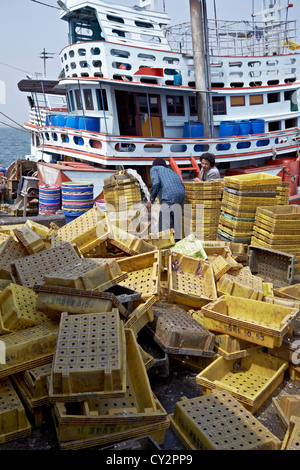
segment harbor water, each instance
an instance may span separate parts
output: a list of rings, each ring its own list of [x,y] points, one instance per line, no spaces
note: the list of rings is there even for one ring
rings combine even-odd
[[[28,155],[30,155],[30,134],[21,130],[16,129],[5,126],[0,126],[0,164],[6,168],[17,159],[24,159]]]

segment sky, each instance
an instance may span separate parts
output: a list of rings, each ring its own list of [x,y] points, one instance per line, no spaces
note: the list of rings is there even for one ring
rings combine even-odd
[[[22,125],[28,118],[28,109],[27,94],[18,90],[17,83],[25,78],[27,74],[43,73],[44,65],[41,55],[44,49],[53,58],[46,60],[46,73],[47,79],[57,79],[61,70],[60,66],[59,53],[68,43],[68,26],[66,22],[60,19],[60,11],[56,0],[0,0],[0,97],[0,126],[2,121],[14,126],[18,123]],[[224,20],[246,20],[251,21],[251,16],[253,5],[256,12],[261,10],[261,0],[210,0],[206,0],[208,19],[214,19],[214,2],[216,6],[217,18]],[[170,16],[172,25],[190,21],[190,0],[164,0],[166,11]],[[288,20],[296,20],[300,29],[300,0],[282,0],[282,4],[293,2],[294,7],[289,9]],[[120,0],[113,2],[131,6],[139,4],[139,0]],[[159,9],[163,10],[163,0],[158,0]],[[45,6],[40,3],[44,3],[51,6]],[[299,33],[297,39],[300,43]]]

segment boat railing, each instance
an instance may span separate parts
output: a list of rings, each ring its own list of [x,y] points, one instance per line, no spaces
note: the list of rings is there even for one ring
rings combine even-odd
[[[213,56],[223,55],[224,56],[260,56],[278,54],[284,54],[295,50],[300,49],[300,45],[297,42],[296,20],[269,23],[249,21],[208,20],[209,48],[209,54]],[[188,22],[177,25],[168,27],[166,31],[166,36],[172,50],[178,52],[193,55],[191,24]]]
[[[234,137],[200,138],[180,138],[162,139],[138,137],[117,136],[105,134],[89,132],[82,130],[70,129],[55,127],[45,127],[39,129],[40,139],[46,147],[54,149],[56,147],[59,151],[82,152],[101,159],[101,155],[105,155],[107,159],[114,158],[121,160],[133,160],[137,162],[147,158],[151,158],[155,155],[167,158],[171,156],[180,162],[192,156],[200,158],[203,152],[210,152],[214,154],[217,160],[224,162],[234,159],[242,160],[258,158],[258,154],[272,156],[275,150],[297,148],[298,144],[295,138],[300,129],[294,128],[261,134]]]

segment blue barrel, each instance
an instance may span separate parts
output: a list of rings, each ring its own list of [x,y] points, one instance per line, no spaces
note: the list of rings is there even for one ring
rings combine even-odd
[[[65,115],[57,115],[57,126],[60,127],[65,127],[66,125],[67,116]]]
[[[95,132],[100,132],[100,119],[96,117],[92,117],[80,116],[79,119],[79,129]]]
[[[237,121],[221,121],[219,131],[219,137],[228,137],[237,136],[239,133],[239,125]],[[230,144],[222,144],[218,145],[218,150],[227,150],[230,148]]]
[[[241,120],[243,121],[238,121],[239,129],[239,135],[249,135],[251,134],[251,130],[252,128],[250,120]],[[249,143],[251,142],[240,142],[239,141],[238,146],[239,149],[244,148],[249,148],[251,144]]]
[[[204,135],[204,124],[199,122],[192,123],[188,122],[184,122],[183,137],[186,138],[202,138]],[[202,146],[197,144],[194,148],[195,151],[198,152],[197,151],[201,152],[202,150]]]
[[[66,127],[69,128],[74,129],[78,129],[79,127],[79,116],[67,116],[66,123]]]
[[[57,126],[57,115],[50,115],[49,118],[49,122],[50,126]]]
[[[50,118],[48,114],[45,119],[45,126],[49,126],[50,124]]]
[[[251,128],[252,134],[261,134],[265,133],[265,120],[263,119],[252,119],[250,120],[251,124]],[[256,143],[258,147],[268,145],[269,141],[268,139],[264,140],[260,140]]]
[[[39,188],[39,215],[49,215],[54,214],[61,209],[61,190],[59,185],[41,185]]]
[[[93,207],[94,203],[94,187],[92,183],[78,182],[67,182],[62,184],[62,211],[66,218],[66,222],[68,223],[73,220],[82,215]]]

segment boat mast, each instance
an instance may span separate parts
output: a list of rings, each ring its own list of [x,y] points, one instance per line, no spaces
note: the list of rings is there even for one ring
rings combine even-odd
[[[208,137],[211,136],[211,116],[209,103],[210,101],[209,93],[203,91],[209,91],[209,71],[208,60],[207,27],[206,4],[206,0],[190,0],[190,11],[194,64],[195,82],[196,90],[200,90],[197,92],[198,114],[199,122],[203,123],[204,127],[204,137]]]

